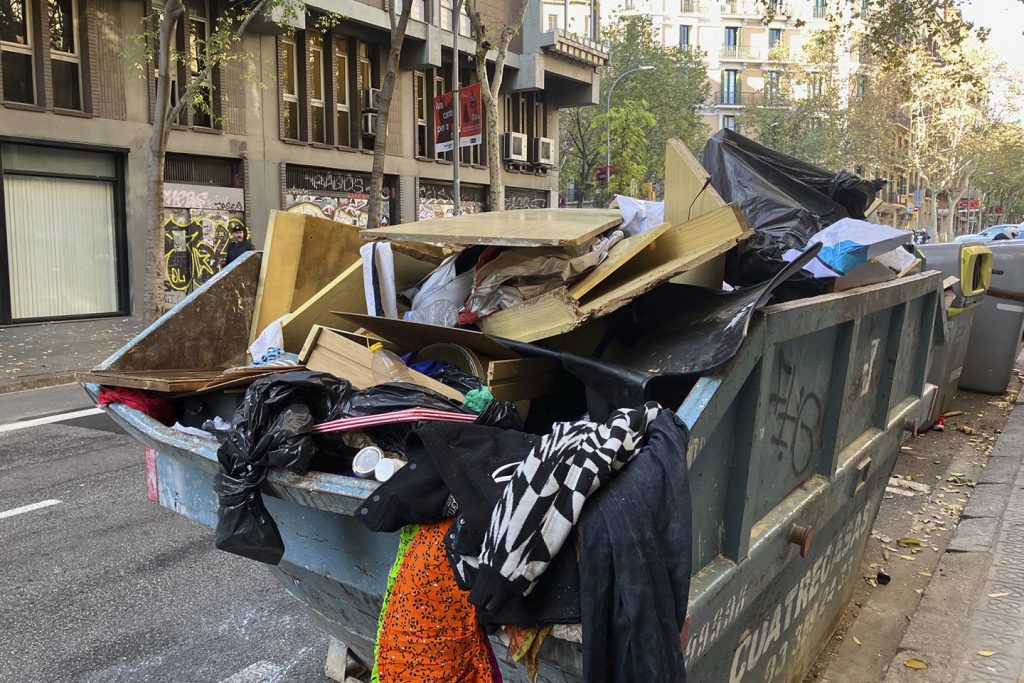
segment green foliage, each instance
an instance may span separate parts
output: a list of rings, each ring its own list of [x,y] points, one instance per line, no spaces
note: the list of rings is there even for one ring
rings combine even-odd
[[[609,111],[598,115],[596,122],[599,129],[610,130],[612,165],[615,171],[605,197],[598,200],[601,205],[607,204],[613,194],[636,194],[636,182],[649,176],[649,133],[658,121],[650,111],[648,103],[642,99],[625,102],[622,106],[614,107]],[[602,143],[602,153],[607,152],[607,147]]]
[[[986,206],[1002,205],[1004,209],[1003,217],[997,222],[1019,222],[1024,216],[1024,127],[1018,122],[1001,122],[990,128],[984,153],[980,157],[975,178],[975,186],[983,193]]]
[[[561,179],[564,187],[572,180],[589,198],[593,190],[593,173],[595,168],[604,165],[605,126],[608,89],[623,73],[641,66],[654,66],[655,70],[633,72],[619,81],[612,94],[612,121],[616,119],[615,111],[635,123],[641,122],[638,107],[651,116],[650,122],[634,132],[643,139],[623,157],[636,176],[626,178],[621,166],[614,180],[623,182],[627,190],[631,182],[663,182],[665,148],[668,138],[678,138],[697,153],[703,146],[709,132],[700,115],[700,107],[709,100],[710,87],[702,54],[693,50],[662,46],[655,41],[652,20],[646,16],[621,17],[605,28],[603,40],[610,54],[609,65],[601,71],[602,100],[597,106],[562,110],[560,127],[561,149]],[[613,131],[612,154],[614,160],[620,141]]]

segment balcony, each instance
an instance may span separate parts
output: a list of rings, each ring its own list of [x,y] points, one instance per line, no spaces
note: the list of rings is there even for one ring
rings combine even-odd
[[[723,18],[732,17],[740,18],[745,17],[759,16],[761,12],[760,8],[754,3],[740,0],[727,0],[721,3],[720,8],[720,13]]]
[[[759,55],[756,50],[749,46],[723,45],[719,51],[719,59],[725,61],[738,61],[759,59]]]
[[[764,99],[762,93],[750,93],[727,91],[718,91],[713,94],[713,102],[714,106],[729,107],[758,106],[762,104]]]
[[[827,6],[823,6],[815,5],[813,9],[812,17],[816,19],[821,19],[825,18],[828,14],[828,10]]]
[[[579,62],[593,66],[603,66],[607,64],[609,57],[608,48],[604,45],[588,39],[570,34],[562,29],[557,29],[540,34],[540,46],[548,50]]]
[[[708,9],[705,4],[691,0],[680,0],[680,13],[686,15],[706,16],[708,13]]]

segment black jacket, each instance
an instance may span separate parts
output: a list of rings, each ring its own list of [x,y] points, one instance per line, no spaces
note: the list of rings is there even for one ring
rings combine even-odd
[[[254,246],[250,240],[246,239],[239,243],[232,241],[230,241],[226,249],[225,266],[229,264],[240,256],[246,252],[255,250]]]

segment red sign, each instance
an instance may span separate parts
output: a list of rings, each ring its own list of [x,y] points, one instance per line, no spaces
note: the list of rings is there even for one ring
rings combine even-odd
[[[614,172],[614,166],[600,166],[595,169],[595,181],[598,187],[607,187],[609,180],[610,172],[608,171]]]
[[[461,113],[459,125],[460,147],[478,144],[482,142],[482,107],[479,83],[460,88],[459,102]],[[446,92],[433,99],[435,151],[440,152],[450,152],[453,148],[453,129],[454,125],[453,92]]]
[[[965,198],[958,201],[957,209],[959,212],[974,211],[980,211],[980,199],[967,199]]]

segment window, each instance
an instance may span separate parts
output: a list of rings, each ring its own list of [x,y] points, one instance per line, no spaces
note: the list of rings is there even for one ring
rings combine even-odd
[[[461,36],[470,37],[472,36],[472,26],[465,7],[465,3],[464,2],[460,13],[459,22],[459,32]]]
[[[781,45],[782,39],[782,29],[776,28],[770,28],[768,34],[768,46],[769,50]]]
[[[559,17],[557,13],[552,13],[547,15],[547,31],[556,31],[559,27]]]
[[[431,128],[433,125],[433,110],[431,106],[432,102],[432,98],[442,94],[449,90],[446,86],[443,69],[437,69],[433,71],[433,90],[429,93],[430,97],[428,97],[427,106],[431,112],[431,116],[429,119]],[[451,152],[435,152],[435,157],[441,159],[452,161],[453,157]],[[432,130],[429,126],[427,130]]]
[[[733,131],[737,131],[736,121],[736,117],[733,115],[724,115],[722,118],[722,129],[728,129]]]
[[[0,322],[121,313],[126,306],[121,287],[126,269],[123,246],[124,221],[118,198],[124,196],[120,160],[114,155],[52,147],[0,144],[3,172],[0,193],[6,210],[0,213],[0,239],[6,238],[6,261],[0,264]]]
[[[681,25],[679,28],[679,48],[688,48],[691,44],[691,26],[687,25]]]
[[[862,97],[866,95],[867,87],[867,76],[858,76],[857,78],[856,91],[858,96]]]
[[[813,18],[825,18],[827,14],[827,0],[814,0],[813,13]]]
[[[528,134],[527,126],[528,116],[528,104],[526,94],[517,94],[518,104],[518,117],[515,130],[520,133]]]
[[[514,132],[513,123],[513,103],[511,95],[505,95],[503,98],[503,132]]]
[[[340,146],[351,147],[351,114],[349,92],[349,71],[348,40],[337,36],[334,40],[334,52],[335,104],[336,126],[335,130],[336,144]]]
[[[285,139],[300,140],[298,86],[298,71],[296,43],[294,37],[290,36],[281,38],[281,83],[283,103],[283,132]]]
[[[80,71],[80,47],[76,38],[76,28],[78,24],[77,5],[73,0],[48,0],[48,30],[51,55],[51,70],[52,74],[54,106],[63,109],[82,110]]]
[[[197,79],[202,79],[202,83],[192,103],[192,123],[196,126],[209,128],[213,125],[212,92],[212,84],[208,76],[204,73],[207,67],[206,53],[209,36],[209,16],[207,3],[203,2],[199,6],[198,10],[190,6],[188,26],[189,82],[193,82]]]
[[[414,103],[416,136],[415,141],[415,156],[420,158],[427,157],[429,152],[429,137],[428,114],[430,107],[428,103],[427,82],[426,73],[422,71],[414,71]]]
[[[440,27],[445,30],[451,31],[453,26],[454,4],[453,0],[440,0]]]
[[[737,27],[725,27],[725,36],[724,47],[727,49],[735,49],[739,47],[740,29]]]
[[[326,143],[327,139],[326,122],[326,111],[324,95],[324,76],[323,37],[317,33],[311,33],[309,40],[309,69],[308,73],[309,83],[308,91],[309,95],[311,120],[310,141],[317,143]]]
[[[3,97],[6,101],[32,104],[36,102],[34,83],[34,67],[31,25],[31,4],[26,0],[0,0],[0,59],[0,69],[2,69]]]
[[[721,104],[728,105],[737,105],[740,103],[739,92],[739,71],[730,69],[722,71],[722,93]]]
[[[410,11],[410,19],[414,19],[420,21],[424,21],[425,9],[425,0],[411,0],[412,4]],[[395,0],[395,8],[396,14],[400,14],[403,9],[403,0]]]

